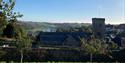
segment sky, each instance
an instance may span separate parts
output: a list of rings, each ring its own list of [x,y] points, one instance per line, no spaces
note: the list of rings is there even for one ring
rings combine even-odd
[[[14,10],[19,12],[24,15],[23,17],[18,20],[21,20],[26,21],[43,22],[60,23],[89,23],[93,22],[90,20],[95,17],[100,18],[104,18],[106,19],[106,23],[116,24],[125,23],[125,0],[16,0],[16,4]]]

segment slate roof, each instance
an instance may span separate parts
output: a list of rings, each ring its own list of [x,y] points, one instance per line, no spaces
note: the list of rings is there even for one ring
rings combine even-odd
[[[122,42],[121,44],[122,40],[122,37],[125,37],[125,32],[122,33],[117,35],[116,36],[116,37],[111,40],[114,41],[118,46],[122,46]]]
[[[86,38],[86,39],[90,37],[91,33],[81,32],[40,32],[37,37],[37,41],[48,42],[56,41],[57,42],[64,42],[64,39],[65,41],[67,37],[68,39],[68,36],[72,36],[75,40],[80,41],[79,37],[80,38]]]

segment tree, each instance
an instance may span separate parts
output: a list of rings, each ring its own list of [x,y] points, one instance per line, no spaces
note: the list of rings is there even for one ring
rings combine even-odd
[[[92,58],[93,54],[102,54],[106,55],[111,58],[113,58],[112,53],[111,49],[112,50],[114,50],[118,48],[118,45],[112,41],[111,41],[107,43],[106,42],[105,40],[95,39],[97,38],[92,37],[91,40],[88,41],[82,38],[81,41],[82,46],[81,44],[81,46],[83,49],[84,50],[89,54],[90,54],[90,61],[92,61]]]
[[[15,0],[7,0],[3,1],[5,0],[0,0],[0,9],[1,13],[0,14],[0,18],[2,18],[2,20],[0,20],[1,21],[3,22],[0,22],[1,23],[7,22],[8,26],[6,27],[4,27],[4,29],[3,33],[6,34],[7,34],[7,32],[11,31],[15,33],[13,36],[17,41],[17,44],[16,45],[18,50],[20,51],[21,55],[21,63],[22,63],[23,59],[23,55],[24,49],[29,49],[31,44],[30,41],[30,39],[27,35],[24,28],[21,26],[17,24],[17,18],[19,18],[23,16],[23,15],[18,12],[16,12],[13,10],[15,5]],[[11,26],[13,27],[10,27]],[[10,34],[11,36],[11,33]]]
[[[24,31],[23,27],[18,26],[18,28],[16,28],[16,37],[18,44],[17,42],[17,47],[21,54],[21,63],[23,62],[23,57],[24,51],[25,49],[25,52],[30,49],[31,45],[31,43],[30,39],[25,32],[25,29]]]
[[[8,24],[4,30],[3,28],[3,36],[9,38],[13,38],[14,36],[14,26],[12,24]]]
[[[81,46],[86,52],[90,54],[90,60],[92,63],[92,58],[93,54],[106,54],[107,52],[107,43],[106,45],[105,41],[93,38],[93,40],[92,38],[89,42],[84,39],[81,39],[81,43],[82,45]]]
[[[2,32],[2,31],[6,26],[8,23],[8,21],[15,21],[16,19],[16,18],[24,16],[18,12],[14,12],[13,10],[15,5],[15,0],[0,0],[0,32]]]
[[[0,34],[2,34],[2,31],[5,27],[7,23],[6,17],[1,10],[1,7],[0,10]],[[1,0],[0,2],[1,4]]]
[[[0,9],[2,12],[6,17],[8,21],[14,20],[14,19],[22,17],[23,15],[18,12],[16,12],[13,10],[15,5],[15,0],[11,0],[3,1],[5,0],[0,0],[0,6],[1,4]]]
[[[92,33],[92,27],[90,26],[81,26],[80,29],[82,31]]]

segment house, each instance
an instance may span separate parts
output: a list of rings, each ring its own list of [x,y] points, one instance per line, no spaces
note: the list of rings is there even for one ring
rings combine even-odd
[[[117,29],[124,30],[125,32],[125,24],[121,24],[117,26]]]
[[[66,46],[79,47],[80,45],[80,38],[84,38],[89,40],[91,35],[91,33],[81,32],[40,32],[37,37],[36,41],[38,42],[36,43],[41,45],[48,46]],[[33,46],[37,44],[35,43],[33,43]]]
[[[121,33],[117,35],[113,38],[112,37],[112,41],[114,41],[119,47],[123,47],[124,49],[125,45],[125,32]]]
[[[115,26],[110,24],[106,25],[105,24],[106,30],[106,32],[110,32],[113,31],[113,30]]]
[[[125,37],[122,37],[121,40],[121,45],[124,49],[125,47]]]

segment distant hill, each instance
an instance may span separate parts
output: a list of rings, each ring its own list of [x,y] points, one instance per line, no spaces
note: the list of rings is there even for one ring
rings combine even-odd
[[[23,21],[19,21],[18,23],[26,28],[27,31],[33,31],[31,32],[40,31],[51,31],[51,29],[64,28],[68,28],[66,29],[71,28],[75,28],[73,27],[77,28],[83,26],[89,26],[92,24],[88,23],[55,23],[41,22],[31,22]]]

